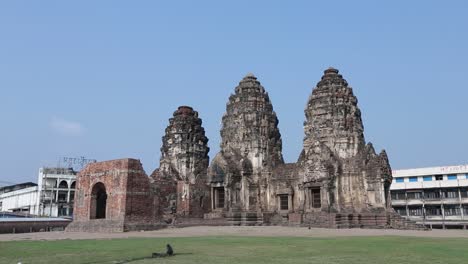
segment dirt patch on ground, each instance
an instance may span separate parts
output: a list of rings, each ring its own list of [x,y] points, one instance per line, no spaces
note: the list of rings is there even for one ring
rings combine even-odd
[[[4,234],[0,235],[0,241],[31,240],[51,240],[74,239],[108,239],[119,238],[142,237],[150,238],[163,237],[192,237],[215,236],[280,236],[313,237],[337,237],[360,236],[404,236],[421,237],[468,238],[468,230],[439,230],[423,231],[401,230],[379,229],[335,229],[292,227],[268,226],[243,227],[235,226],[195,226],[197,227],[175,228],[170,228],[153,231],[127,232],[123,233],[95,233],[73,232],[44,232],[16,234]]]

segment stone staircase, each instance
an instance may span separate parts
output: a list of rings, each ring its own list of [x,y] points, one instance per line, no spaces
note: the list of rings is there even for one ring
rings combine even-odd
[[[261,213],[253,212],[232,211],[227,213],[226,212],[226,216],[227,222],[228,224],[234,226],[259,226],[263,225],[263,217]]]
[[[349,214],[337,213],[315,212],[317,213],[307,213],[303,215],[301,226],[305,226],[321,228],[336,228],[340,229],[355,228],[378,229],[392,229],[415,230],[427,230],[427,228],[415,222],[405,218],[394,212],[370,213],[353,213]]]
[[[388,228],[389,226],[387,215],[385,213],[381,214],[364,213],[362,214],[335,214],[335,228],[366,228],[381,229]]]
[[[391,212],[390,214],[389,212],[389,220],[391,227],[396,229],[417,230],[428,230],[430,229],[421,224],[417,224],[416,222],[406,218],[402,216],[395,212]]]

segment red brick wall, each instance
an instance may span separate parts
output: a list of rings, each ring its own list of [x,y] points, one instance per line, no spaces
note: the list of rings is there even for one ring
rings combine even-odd
[[[100,182],[104,184],[107,193],[106,214],[106,220],[119,221],[130,221],[134,220],[143,221],[151,221],[154,219],[153,210],[153,198],[151,193],[149,179],[146,175],[139,160],[131,159],[120,159],[90,164],[80,172],[77,178],[77,191],[75,192],[74,221],[94,221],[90,219],[91,197],[92,188],[95,184]]]
[[[126,192],[126,214],[127,220],[133,221],[150,222],[154,220],[153,209],[154,211],[154,200],[152,196],[149,179],[145,173],[140,163],[139,162],[130,164],[127,181]]]

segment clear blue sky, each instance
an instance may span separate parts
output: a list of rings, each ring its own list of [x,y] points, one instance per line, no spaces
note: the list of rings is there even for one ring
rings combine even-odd
[[[254,72],[269,93],[279,119],[285,160],[291,162],[296,160],[302,148],[304,109],[309,95],[326,68],[330,66],[338,68],[353,88],[363,114],[366,140],[373,142],[377,150],[386,148],[393,169],[468,163],[468,1],[48,1],[1,1],[0,9],[0,181],[18,182],[35,181],[40,165],[56,165],[60,156],[82,156],[102,160],[130,157],[141,159],[148,174],[159,165],[161,138],[173,112],[180,105],[191,105],[201,114],[209,141],[211,158],[219,151],[221,118],[228,98],[241,78],[248,72]]]

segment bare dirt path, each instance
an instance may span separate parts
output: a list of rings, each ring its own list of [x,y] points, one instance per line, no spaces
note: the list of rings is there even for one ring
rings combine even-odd
[[[72,232],[44,232],[16,234],[0,234],[0,241],[37,240],[87,239],[108,239],[119,238],[142,237],[146,238],[169,237],[191,237],[214,236],[281,236],[312,237],[338,237],[361,236],[401,236],[424,237],[459,238],[468,238],[468,230],[441,230],[423,231],[401,230],[371,229],[331,229],[295,227],[261,226],[250,227],[228,226],[195,226],[197,227],[175,228],[171,228],[153,231],[130,232],[120,233],[94,233]]]

